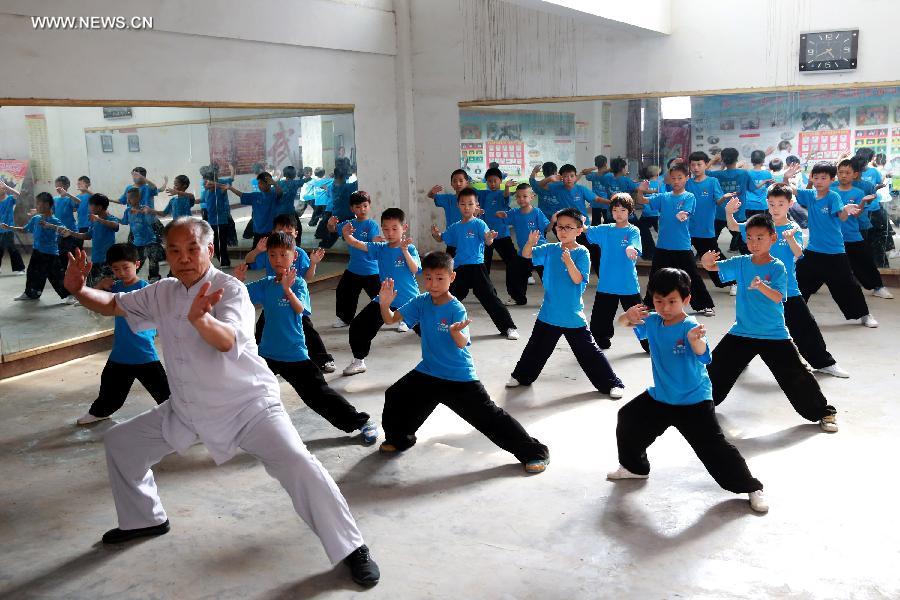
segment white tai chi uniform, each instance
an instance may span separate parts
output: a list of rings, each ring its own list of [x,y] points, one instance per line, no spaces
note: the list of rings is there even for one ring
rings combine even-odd
[[[188,290],[178,279],[168,278],[136,291],[116,294],[116,303],[126,314],[127,322],[134,332],[156,328],[160,336],[171,394],[168,401],[132,419],[112,427],[104,437],[109,474],[120,530],[157,526],[167,520],[150,467],[172,452],[184,453],[199,438],[218,465],[231,459],[239,447],[260,460],[269,474],[278,480],[290,495],[297,514],[318,534],[333,565],[365,543],[342,495],[329,473],[307,450],[280,401],[279,382],[258,353],[254,337],[255,312],[243,283],[211,266],[205,275]],[[202,284],[211,281],[210,293],[222,287],[225,295],[210,311],[217,320],[233,327],[237,336],[231,351],[220,352],[204,341],[186,316]]]

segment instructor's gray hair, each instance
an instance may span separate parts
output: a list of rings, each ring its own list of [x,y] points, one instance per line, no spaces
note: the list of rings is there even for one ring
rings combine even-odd
[[[165,226],[163,234],[164,238],[168,237],[169,232],[174,229],[180,227],[188,227],[192,229],[201,246],[206,246],[213,244],[214,236],[214,232],[210,224],[201,218],[190,216],[184,216],[172,220]]]

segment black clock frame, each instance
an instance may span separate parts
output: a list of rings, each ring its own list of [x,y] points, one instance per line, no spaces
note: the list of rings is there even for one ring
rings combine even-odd
[[[813,73],[840,72],[845,71],[856,70],[858,63],[858,51],[859,29],[831,29],[822,31],[810,32],[800,34],[799,61],[799,68],[800,72]],[[846,32],[851,34],[851,59],[849,59],[850,66],[841,68],[807,68],[807,61],[804,60],[807,40],[807,36],[817,35],[836,32]],[[821,62],[830,62],[828,61],[818,61]]]

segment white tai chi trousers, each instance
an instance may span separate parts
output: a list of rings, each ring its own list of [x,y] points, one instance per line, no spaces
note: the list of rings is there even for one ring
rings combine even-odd
[[[296,512],[319,537],[332,564],[336,564],[365,543],[345,500],[331,476],[314,456],[309,453],[290,419],[280,405],[264,409],[264,414],[240,432],[236,445],[261,461],[270,475],[278,480],[291,497]],[[163,418],[159,410],[153,409],[110,429],[104,438],[109,476],[120,528],[124,530],[148,527],[164,523],[167,517],[160,500],[151,467],[176,450],[163,438],[162,427]]]

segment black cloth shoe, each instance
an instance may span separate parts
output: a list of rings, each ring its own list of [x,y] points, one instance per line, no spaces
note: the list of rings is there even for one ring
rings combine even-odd
[[[107,531],[102,538],[102,542],[106,544],[117,544],[132,540],[137,538],[161,535],[168,533],[170,529],[170,525],[168,519],[165,522],[158,525],[143,528],[124,530],[117,528]]]
[[[377,584],[380,578],[380,571],[377,565],[371,557],[367,545],[362,545],[345,558],[343,561],[350,569],[352,578],[357,584],[367,587],[371,587]]]

